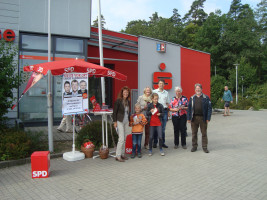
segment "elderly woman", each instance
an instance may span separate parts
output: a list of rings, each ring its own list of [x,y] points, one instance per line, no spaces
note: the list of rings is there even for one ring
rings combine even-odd
[[[126,131],[128,124],[129,126],[130,110],[130,89],[126,86],[124,86],[120,91],[118,95],[118,97],[115,103],[114,104],[113,114],[114,128],[118,130],[118,137],[119,135],[118,142],[116,152],[116,157],[115,159],[120,162],[123,162],[128,159],[125,155],[125,147]]]
[[[175,90],[176,96],[171,99],[171,102],[169,106],[172,113],[172,119],[174,130],[174,148],[177,149],[179,145],[179,131],[181,134],[181,144],[183,149],[187,149],[186,144],[186,123],[187,117],[186,117],[188,105],[188,101],[187,97],[183,96],[182,93],[182,88],[180,87],[175,87]]]
[[[148,103],[152,103],[151,95],[152,93],[152,89],[149,87],[145,87],[147,88],[144,88],[143,92],[144,94],[138,97],[137,102],[137,103],[141,105],[142,115],[143,113],[146,117],[147,119],[146,112]],[[145,149],[148,149],[149,137],[149,123],[145,125],[145,140],[144,145]]]

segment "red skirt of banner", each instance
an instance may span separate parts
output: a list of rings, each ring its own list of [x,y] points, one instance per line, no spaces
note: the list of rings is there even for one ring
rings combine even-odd
[[[113,70],[91,63],[81,60],[61,60],[59,61],[55,61],[37,64],[24,67],[24,71],[32,71],[46,75],[49,70],[50,70],[52,75],[61,75],[64,73],[87,73],[92,76],[101,77],[109,77],[124,81],[128,80],[127,79],[127,76]]]

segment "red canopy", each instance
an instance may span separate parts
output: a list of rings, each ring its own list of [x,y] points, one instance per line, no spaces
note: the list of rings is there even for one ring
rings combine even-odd
[[[49,70],[50,70],[52,75],[61,75],[64,73],[76,73],[74,72],[81,73],[87,73],[90,75],[109,77],[125,81],[127,80],[127,76],[113,70],[91,63],[81,60],[62,60],[60,61],[55,61],[43,63],[27,66],[22,69],[25,71],[32,71],[46,75]]]

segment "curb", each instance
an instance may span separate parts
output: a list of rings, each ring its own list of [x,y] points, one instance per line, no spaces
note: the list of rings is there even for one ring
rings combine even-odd
[[[0,163],[0,169],[16,166],[25,164],[30,163],[31,163],[31,158],[29,157],[27,158],[20,159],[16,160],[2,161]],[[59,157],[63,157],[63,153],[58,153],[56,154],[50,154],[50,159],[59,158]]]

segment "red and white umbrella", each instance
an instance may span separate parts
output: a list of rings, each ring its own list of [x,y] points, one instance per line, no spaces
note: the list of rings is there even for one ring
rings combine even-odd
[[[127,76],[113,70],[91,63],[81,60],[76,60],[78,59],[74,60],[65,60],[49,62],[43,63],[27,66],[22,69],[25,71],[31,71],[45,75],[46,75],[49,70],[50,70],[52,75],[61,75],[64,73],[87,73],[92,76],[101,77],[109,77],[124,81],[128,80],[127,79]]]

